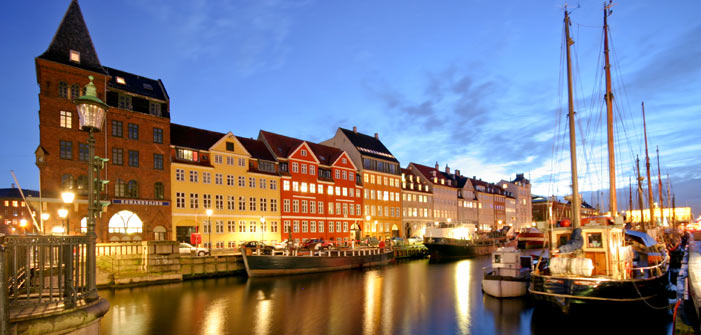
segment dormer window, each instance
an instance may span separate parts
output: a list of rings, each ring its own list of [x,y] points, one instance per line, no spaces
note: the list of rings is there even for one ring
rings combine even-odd
[[[116,82],[119,84],[125,85],[126,83],[124,78],[122,77],[117,76],[116,78]]]
[[[157,102],[150,101],[149,104],[149,111],[151,115],[158,116],[162,116],[161,109],[161,104]]]
[[[307,151],[303,149],[301,151],[301,156],[307,156]]]
[[[74,50],[70,50],[69,59],[71,61],[76,63],[80,63],[80,52]]]
[[[177,158],[196,162],[198,161],[198,153],[195,151],[190,150],[186,149],[180,149],[180,147],[177,151]]]

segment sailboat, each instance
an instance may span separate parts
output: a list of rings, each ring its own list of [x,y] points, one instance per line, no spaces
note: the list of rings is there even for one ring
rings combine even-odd
[[[612,217],[608,220],[588,223],[580,218],[581,198],[578,188],[575,127],[570,50],[572,43],[569,31],[570,22],[569,13],[565,7],[565,25],[567,61],[570,153],[572,180],[572,224],[568,227],[554,227],[548,231],[550,251],[550,258],[545,266],[537,266],[530,276],[529,292],[536,302],[558,307],[560,311],[566,314],[573,308],[622,307],[632,305],[645,305],[659,309],[667,307],[666,292],[668,264],[668,257],[663,246],[644,232],[627,230],[616,209],[615,163],[613,140],[613,124],[612,99],[608,45],[607,19],[610,4],[604,7],[604,44],[606,79],[606,92],[609,162],[610,213]]]

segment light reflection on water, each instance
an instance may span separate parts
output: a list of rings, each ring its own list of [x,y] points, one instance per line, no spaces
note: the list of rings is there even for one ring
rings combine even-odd
[[[273,278],[255,278],[235,277],[188,281],[180,283],[111,291],[103,289],[99,294],[110,301],[111,309],[101,322],[101,333],[106,334],[365,334],[544,334],[571,329],[564,322],[554,321],[548,313],[535,314],[527,299],[496,299],[482,294],[481,287],[482,268],[489,262],[489,256],[447,263],[430,263],[426,260],[405,261],[378,268]],[[656,322],[658,329],[667,329],[668,322]]]

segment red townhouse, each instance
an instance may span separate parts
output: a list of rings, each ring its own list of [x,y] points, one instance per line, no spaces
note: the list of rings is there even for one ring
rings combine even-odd
[[[354,230],[358,230],[362,219],[361,209],[362,205],[362,188],[356,167],[346,152],[332,147],[260,130],[259,140],[263,141],[279,162],[281,178],[280,198],[282,203],[281,219],[283,223],[281,235],[282,240],[290,238],[299,242],[314,238],[321,238],[334,241],[337,245],[348,244]]]

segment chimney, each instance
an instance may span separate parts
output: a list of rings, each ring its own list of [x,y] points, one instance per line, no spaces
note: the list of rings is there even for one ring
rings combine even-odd
[[[376,133],[375,132],[374,137],[379,140],[379,135],[380,134]]]
[[[448,165],[446,164],[445,170],[446,174],[450,175],[448,174],[450,174],[450,169]]]
[[[460,170],[456,169],[455,172],[456,176],[460,177]]]
[[[435,165],[435,170],[439,170],[439,165],[437,161]]]
[[[357,133],[357,126],[353,126],[353,131],[356,135]]]

